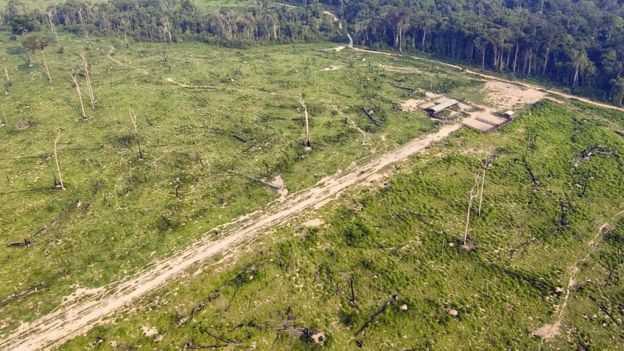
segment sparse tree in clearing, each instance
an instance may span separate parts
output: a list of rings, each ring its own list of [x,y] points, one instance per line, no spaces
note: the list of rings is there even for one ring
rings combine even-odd
[[[95,102],[96,102],[92,85],[90,75],[90,65],[87,58],[85,54],[82,54],[78,56],[80,56],[82,60],[82,65],[85,73],[85,77],[87,85],[87,92],[90,100],[90,104],[92,109],[95,110]]]
[[[470,218],[473,202],[477,195],[475,192],[479,185],[479,179],[478,175],[475,175],[475,183],[471,189],[468,197],[469,201],[466,218],[465,225],[462,242],[462,248],[466,249],[470,249],[471,246],[468,243],[468,234],[469,230]]]
[[[492,161],[491,158],[488,158],[482,162],[483,164],[483,169],[480,189],[479,198],[478,216],[480,217],[482,212],[483,196],[484,192],[484,188],[486,177],[486,173],[490,166]]]
[[[300,104],[303,109],[304,113],[305,124],[306,134],[305,146],[304,147],[306,151],[310,151],[311,149],[310,131],[309,126],[309,116],[307,108],[304,101],[304,95],[300,93]]]
[[[32,52],[39,50],[42,54],[45,72],[47,78],[49,83],[52,83],[52,79],[50,73],[49,68],[45,54],[45,48],[50,45],[51,40],[50,38],[37,35],[30,35],[32,36],[25,37],[22,41],[22,45],[27,51],[27,58],[29,67],[32,67],[32,58],[31,56]]]
[[[86,113],[84,107],[83,101],[82,100],[82,96],[79,83],[77,79],[76,80],[76,76],[70,73],[70,78],[71,76],[72,81],[77,93],[79,100],[83,119],[86,119]]]
[[[53,36],[55,42],[57,43],[59,42],[58,37],[58,35],[56,31],[55,26],[52,20],[53,16],[53,10],[50,10],[47,14],[48,20],[50,27],[51,32]]]
[[[132,109],[131,108],[129,112],[130,118],[132,123],[135,136],[137,143],[138,150],[139,154],[139,158],[142,160],[144,155],[141,147],[140,138],[138,131],[138,126],[137,119],[136,115]]]
[[[58,182],[59,183],[54,186],[61,189],[61,190],[65,190],[60,167],[58,159],[58,143],[60,139],[61,135],[60,128],[56,128],[56,137],[54,141],[54,158],[57,170]]]
[[[9,76],[8,69],[6,68],[4,68],[5,76],[5,80],[4,84],[5,90],[5,94],[8,94],[9,90],[9,89],[12,85],[12,83]]]

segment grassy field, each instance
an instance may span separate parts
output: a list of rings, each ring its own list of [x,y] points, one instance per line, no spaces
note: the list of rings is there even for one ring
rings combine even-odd
[[[131,274],[152,261],[185,246],[216,226],[263,207],[279,196],[265,186],[229,171],[234,171],[269,181],[280,174],[290,192],[301,190],[363,158],[394,147],[437,127],[420,112],[404,113],[397,107],[416,87],[442,91],[481,83],[446,72],[444,68],[397,58],[327,50],[330,44],[275,46],[236,50],[198,44],[173,44],[127,43],[115,38],[61,36],[61,43],[45,50],[54,83],[48,84],[43,71],[41,52],[32,53],[33,66],[26,64],[27,53],[5,33],[0,33],[0,68],[7,68],[12,84],[7,94],[0,96],[2,154],[0,158],[1,200],[0,215],[0,329],[4,334],[20,323],[50,312],[76,289],[98,287]],[[91,76],[97,101],[95,111],[89,107],[79,53],[85,53],[91,65]],[[312,152],[305,152],[303,112],[298,103],[302,93],[311,115]],[[53,153],[57,127],[61,134],[58,146],[58,158],[66,190],[52,189],[56,171]],[[70,76],[71,72],[78,75],[88,118],[83,119]],[[129,110],[136,112],[140,140],[145,156],[140,160]],[[416,67],[427,74],[407,74],[387,71],[393,65]],[[167,78],[188,85],[211,85],[214,89],[190,89],[171,83]],[[26,240],[33,244],[29,248],[8,246]],[[362,112],[364,108],[376,110],[372,121]]]
[[[354,191],[341,200],[275,231],[274,235],[260,239],[230,267],[207,267],[143,300],[136,312],[118,316],[114,325],[101,326],[65,345],[64,350],[104,349],[117,350],[243,348],[296,350],[321,349],[306,338],[298,336],[304,328],[325,333],[330,349],[457,350],[564,350],[573,349],[620,350],[623,344],[622,326],[624,282],[620,279],[624,269],[621,253],[624,243],[624,219],[615,215],[624,209],[624,139],[613,131],[624,129],[624,115],[575,103],[543,102],[524,112],[514,123],[491,135],[464,130],[421,156],[403,164],[385,184]],[[473,250],[460,249],[468,193],[482,167],[480,160],[495,155],[487,176],[482,215],[473,217],[469,239]],[[574,264],[579,268],[562,319],[562,335],[552,341],[542,341],[530,335],[534,329],[556,321],[557,306],[563,303]],[[600,227],[607,222],[612,224],[590,246]],[[309,227],[303,223],[315,217],[317,226]]]

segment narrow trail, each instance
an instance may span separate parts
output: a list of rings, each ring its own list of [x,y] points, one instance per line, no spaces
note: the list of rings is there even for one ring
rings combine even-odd
[[[382,169],[394,163],[404,160],[410,156],[421,152],[433,143],[440,141],[461,128],[461,123],[442,126],[438,131],[414,140],[394,150],[387,152],[351,169],[346,173],[327,177],[312,188],[290,195],[281,202],[275,202],[262,211],[234,221],[231,225],[220,228],[223,237],[217,240],[211,240],[210,235],[205,235],[204,238],[168,258],[155,262],[141,272],[127,279],[104,287],[96,293],[81,300],[68,303],[52,313],[32,322],[24,324],[11,334],[0,341],[0,350],[22,351],[40,349],[48,349],[59,345],[97,325],[105,323],[105,318],[128,307],[133,302],[148,293],[183,275],[187,270],[195,265],[203,263],[219,254],[229,250],[242,248],[266,230],[283,223],[305,210],[322,206],[349,188],[373,179]]]
[[[571,292],[577,282],[576,277],[580,269],[579,265],[586,262],[591,256],[605,231],[612,229],[612,223],[610,222],[605,222],[598,230],[595,236],[588,243],[588,252],[582,259],[573,263],[569,268],[569,272],[570,276],[568,282],[562,304],[559,305],[555,314],[557,318],[554,323],[545,325],[533,331],[530,335],[535,336],[547,341],[551,340],[560,335],[561,331],[561,327],[565,317],[565,313],[571,296]],[[616,214],[613,219],[612,222],[614,222],[624,214],[624,210]]]

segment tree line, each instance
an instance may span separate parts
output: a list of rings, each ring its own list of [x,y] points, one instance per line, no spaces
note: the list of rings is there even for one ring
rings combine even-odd
[[[44,11],[29,10],[20,0],[9,0],[6,12],[2,21],[17,35],[35,31],[50,25],[59,26],[70,32],[80,33],[86,31],[92,33],[128,35],[140,40],[161,41],[197,40],[232,45],[242,45],[263,42],[281,43],[338,40],[343,34],[335,25],[331,19],[308,8],[301,8],[276,4],[265,0],[259,5],[240,10],[223,10],[213,14],[204,14],[196,8],[190,0],[114,0],[94,4],[86,1],[72,0],[51,7]]]
[[[336,26],[331,17],[323,14],[324,8],[333,9],[343,20],[347,31],[352,35],[356,45],[407,52],[421,51],[445,60],[463,63],[523,78],[534,78],[564,86],[576,93],[611,101],[621,105],[624,101],[624,2],[618,0],[289,0],[287,4],[264,0],[253,6],[238,10],[224,10],[211,14],[203,14],[188,0],[114,0],[94,4],[78,0],[71,0],[43,11],[32,11],[18,0],[10,0],[0,23],[10,27],[15,34],[35,31],[39,28],[54,25],[76,32],[87,31],[96,33],[129,35],[141,40],[165,41],[196,40],[234,45],[321,41],[345,41],[345,33]]]
[[[357,45],[398,50],[402,52],[421,51],[446,60],[469,64],[482,68],[521,77],[531,77],[565,86],[576,93],[593,96],[622,105],[624,98],[624,2],[619,0],[319,0],[291,0],[293,4],[312,6],[324,5],[333,8],[345,21]]]

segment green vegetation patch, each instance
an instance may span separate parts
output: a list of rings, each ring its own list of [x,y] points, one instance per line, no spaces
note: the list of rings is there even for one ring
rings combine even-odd
[[[271,189],[244,176],[269,181],[280,175],[291,193],[312,186],[322,178],[348,168],[354,162],[396,147],[437,127],[421,112],[404,113],[398,107],[414,89],[426,85],[438,72],[420,76],[384,72],[379,65],[418,65],[406,59],[375,57],[349,51],[333,52],[328,44],[308,45],[285,45],[238,50],[193,43],[164,44],[138,43],[122,38],[81,37],[61,34],[59,44],[52,43],[44,49],[52,82],[47,82],[42,51],[35,47],[28,51],[4,33],[0,34],[0,71],[6,67],[12,83],[0,98],[2,151],[0,155],[0,178],[3,182],[0,205],[0,263],[0,319],[5,333],[22,321],[31,320],[56,308],[65,297],[79,288],[98,287],[122,278],[188,244],[214,228],[275,201],[279,196]],[[301,96],[309,108],[312,152],[304,151],[305,131]],[[87,58],[95,99],[95,111],[90,108],[85,70],[80,54]],[[59,129],[57,156],[66,191],[54,187],[60,184],[53,151]],[[70,74],[74,75],[80,85],[86,115],[84,119]],[[443,79],[470,82],[458,75]],[[136,114],[137,134],[129,114]],[[340,70],[328,71],[325,67],[340,66]],[[363,110],[375,110],[370,119]]]
[[[319,226],[309,227],[296,223],[278,230],[274,237],[260,239],[252,245],[254,253],[244,254],[228,269],[207,267],[204,272],[174,284],[143,301],[141,312],[118,317],[115,325],[101,326],[65,345],[64,349],[82,349],[96,345],[103,349],[186,349],[215,347],[301,350],[322,348],[311,340],[314,331],[324,333],[324,346],[337,349],[431,349],[439,350],[508,349],[619,349],[624,340],[620,331],[622,284],[621,277],[622,222],[613,216],[623,209],[624,138],[613,131],[623,116],[578,104],[565,106],[545,101],[524,112],[515,122],[490,135],[464,130],[406,165],[381,188],[360,189],[315,214],[323,220]],[[486,178],[482,212],[479,217],[475,204],[468,239],[472,249],[461,248],[468,196],[485,158],[492,159]],[[556,320],[556,308],[563,303],[573,264],[580,268],[563,316],[562,336],[552,342],[542,342],[530,334],[537,328]],[[605,221],[614,226],[602,234],[592,250],[590,242]]]

